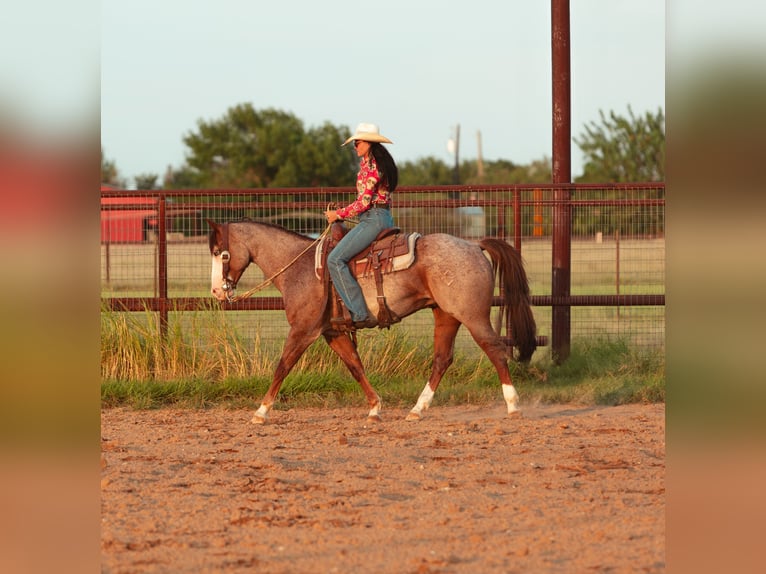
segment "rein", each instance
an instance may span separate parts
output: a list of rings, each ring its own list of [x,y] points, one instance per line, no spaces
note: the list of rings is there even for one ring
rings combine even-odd
[[[222,288],[226,291],[226,298],[228,302],[233,303],[246,298],[266,287],[272,283],[274,279],[283,273],[308,251],[318,245],[327,235],[332,227],[330,223],[321,234],[309,245],[289,262],[270,277],[264,280],[263,282],[240,295],[231,296],[230,292],[234,290],[237,286],[228,279],[228,271],[230,256],[228,249],[228,223],[224,227],[223,235],[224,249],[221,253],[223,268],[223,284]]]

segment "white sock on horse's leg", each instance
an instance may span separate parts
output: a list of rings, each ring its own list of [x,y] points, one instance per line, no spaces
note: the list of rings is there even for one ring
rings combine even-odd
[[[382,409],[382,399],[377,395],[377,401],[375,405],[371,409],[368,414],[368,418],[373,419],[380,419],[380,413]]]
[[[429,384],[427,383],[424,388],[419,397],[415,406],[411,409],[410,414],[413,415],[413,418],[419,418],[422,412],[428,409],[433,399],[434,393]]]
[[[251,421],[252,423],[261,424],[265,423],[268,417],[268,413],[271,408],[262,403],[254,415]]]
[[[503,395],[507,406],[507,410],[508,414],[516,412],[520,410],[518,406],[519,397],[514,385],[502,384]]]

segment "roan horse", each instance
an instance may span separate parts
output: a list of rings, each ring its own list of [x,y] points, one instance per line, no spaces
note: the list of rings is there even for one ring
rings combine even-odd
[[[434,318],[434,352],[431,376],[406,420],[418,420],[430,405],[436,390],[446,370],[453,361],[454,342],[460,325],[465,325],[476,342],[489,358],[498,373],[509,416],[518,411],[518,394],[512,383],[508,365],[509,349],[492,327],[490,313],[497,277],[504,302],[501,314],[506,321],[509,315],[515,344],[519,351],[519,361],[528,362],[536,347],[536,326],[530,306],[528,282],[520,255],[511,245],[499,239],[485,238],[477,244],[446,234],[428,234],[417,240],[415,261],[409,268],[386,275],[384,285],[387,305],[396,316],[403,318],[425,308],[431,308]],[[315,274],[315,251],[310,238],[272,224],[252,221],[243,221],[218,224],[208,220],[210,227],[209,244],[212,261],[212,295],[221,302],[230,299],[242,274],[251,262],[257,265],[281,293],[290,329],[270,386],[251,422],[260,424],[265,423],[283,381],[306,349],[321,335],[342,360],[361,387],[370,407],[367,419],[380,420],[381,400],[366,375],[354,342],[347,334],[333,328],[326,286]],[[377,317],[378,305],[375,278],[359,278],[369,311]]]

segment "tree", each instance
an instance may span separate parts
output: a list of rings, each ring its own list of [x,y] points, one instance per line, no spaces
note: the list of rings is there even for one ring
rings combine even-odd
[[[163,178],[163,188],[168,189],[191,189],[200,187],[199,182],[200,177],[197,170],[190,168],[187,164],[175,170],[169,166]]]
[[[119,177],[119,173],[114,160],[110,160],[105,158],[103,147],[101,149],[101,183],[118,187],[125,187],[124,181]]]
[[[287,186],[328,187],[353,185],[358,164],[354,153],[341,150],[340,146],[350,134],[346,128],[338,128],[327,122],[320,127],[310,129],[306,134],[300,146],[295,150],[297,162],[295,179],[285,181],[277,180],[274,185]]]
[[[421,158],[416,161],[407,161],[398,166],[399,170],[399,185],[408,186],[447,185],[451,185],[453,180],[453,168],[448,166],[442,161],[434,157]]]
[[[629,118],[624,118],[611,111],[608,118],[600,111],[602,126],[592,122],[581,137],[575,140],[586,157],[583,175],[577,179],[577,183],[600,183],[664,181],[665,151],[664,114],[660,108],[656,114],[647,113],[642,117],[636,117],[629,106]],[[664,221],[660,213],[650,206],[637,205],[622,207],[605,205],[594,211],[587,209],[573,211],[573,234],[587,235],[597,232],[611,233],[618,231],[625,235],[655,235],[663,232]],[[620,199],[626,192],[622,190],[593,190],[578,193],[578,199]],[[635,198],[654,199],[664,196],[662,190],[645,190],[630,196]]]
[[[223,118],[210,122],[198,121],[198,132],[187,134],[183,140],[190,150],[185,167],[180,170],[179,179],[188,186],[204,188],[218,187],[253,188],[351,185],[354,173],[354,164],[351,152],[342,152],[339,147],[349,134],[346,128],[336,128],[329,123],[305,133],[302,121],[291,114],[273,109],[256,111],[250,103],[236,105],[229,109]]]
[[[157,181],[160,177],[156,174],[150,173],[144,173],[134,177],[135,184],[137,190],[152,190],[157,188]]]
[[[520,165],[507,160],[484,161],[484,175],[480,181],[477,175],[464,178],[467,184],[483,184],[487,185],[498,184],[522,184],[549,183],[551,179],[551,161],[547,156],[526,165]],[[471,173],[477,173],[476,162],[472,162],[472,168]]]
[[[585,132],[574,140],[585,155],[584,174],[576,180],[580,183],[631,182],[652,181],[664,181],[665,171],[665,119],[661,108],[654,114],[647,112],[643,117],[636,117],[629,105],[629,118],[622,117],[611,111],[608,118],[600,110],[601,126],[594,121],[585,126]]]
[[[526,165],[518,165],[508,160],[485,161],[483,178],[478,178],[478,162],[474,160],[463,160],[459,167],[461,181],[468,185],[519,184],[542,183],[549,183],[551,179],[551,161],[547,156]],[[400,165],[400,184],[409,186],[442,185],[453,185],[453,167],[434,157],[426,157],[414,162],[408,161]]]

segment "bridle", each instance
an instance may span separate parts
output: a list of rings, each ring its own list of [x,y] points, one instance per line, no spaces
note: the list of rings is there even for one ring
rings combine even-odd
[[[222,277],[223,279],[221,287],[225,294],[228,302],[233,302],[232,294],[236,288],[237,282],[229,278],[229,268],[231,257],[229,250],[228,240],[229,224],[227,222],[221,226],[222,232],[222,242],[220,255],[222,264]]]
[[[237,286],[237,282],[229,278],[229,267],[231,256],[228,250],[229,246],[229,224],[225,223],[221,225],[222,234],[221,249],[220,255],[222,263],[222,283],[221,288],[225,292],[227,302],[234,303],[247,297],[271,284],[275,278],[284,272],[309,250],[315,247],[329,234],[331,227],[330,223],[319,236],[301,252],[288,263],[276,272],[270,277],[265,279],[262,283],[240,295],[234,297],[233,293]]]

